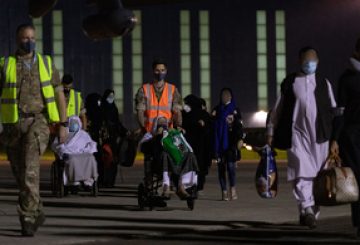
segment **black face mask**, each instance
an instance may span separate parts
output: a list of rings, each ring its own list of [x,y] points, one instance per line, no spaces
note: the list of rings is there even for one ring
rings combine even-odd
[[[27,52],[27,54],[32,52],[36,49],[35,48],[36,45],[34,41],[25,41],[27,42],[22,42],[20,46],[21,50],[23,50],[26,54]]]
[[[154,73],[154,77],[156,81],[161,81],[165,80],[167,74],[165,73]]]
[[[64,88],[64,94],[68,95],[69,94],[71,89],[69,88]]]

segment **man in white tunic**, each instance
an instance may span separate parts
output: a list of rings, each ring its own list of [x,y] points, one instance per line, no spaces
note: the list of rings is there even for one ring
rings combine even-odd
[[[268,143],[273,145],[274,147],[287,150],[288,158],[288,181],[293,182],[293,192],[298,204],[300,215],[300,224],[315,228],[319,209],[315,205],[313,194],[313,180],[325,164],[326,159],[329,154],[329,140],[331,136],[332,128],[332,112],[336,105],[330,83],[316,73],[318,61],[317,51],[310,47],[306,47],[300,50],[299,55],[301,71],[297,73],[289,75],[283,82],[281,86],[281,94],[278,99],[274,108],[271,113],[269,122],[267,126]]]

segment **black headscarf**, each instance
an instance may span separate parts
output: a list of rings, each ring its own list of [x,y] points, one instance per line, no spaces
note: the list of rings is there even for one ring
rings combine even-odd
[[[111,105],[107,100],[107,97],[112,93],[114,93],[114,90],[110,89],[106,89],[103,95],[101,105],[103,115],[106,122],[110,123],[117,124],[120,122],[119,119],[119,114],[118,109],[114,101]]]
[[[190,106],[191,108],[191,112],[197,113],[198,112],[202,109],[202,104],[200,98],[192,94],[187,96],[184,99],[184,103]]]
[[[100,122],[102,117],[101,114],[101,108],[98,102],[101,101],[101,95],[97,93],[92,93],[87,96],[85,102],[86,114],[89,120],[96,123],[96,122]]]

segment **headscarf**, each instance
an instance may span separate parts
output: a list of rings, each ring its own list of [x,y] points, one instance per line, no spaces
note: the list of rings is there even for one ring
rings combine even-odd
[[[113,124],[118,124],[119,122],[119,114],[118,109],[115,103],[115,102],[110,104],[107,100],[107,97],[112,93],[114,93],[114,90],[110,89],[106,89],[104,93],[102,99],[101,105],[104,118],[106,122]]]
[[[86,114],[89,120],[94,124],[101,124],[102,117],[101,113],[101,109],[99,101],[101,102],[101,95],[97,93],[92,93],[87,96],[85,102]]]
[[[184,103],[190,106],[191,108],[191,112],[197,113],[197,112],[201,111],[202,107],[202,104],[200,98],[192,94],[190,94],[184,98]]]

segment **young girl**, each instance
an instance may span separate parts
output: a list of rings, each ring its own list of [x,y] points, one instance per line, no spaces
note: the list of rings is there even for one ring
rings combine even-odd
[[[240,149],[242,145],[243,134],[241,118],[241,114],[234,101],[232,92],[230,88],[222,88],[220,95],[220,103],[216,106],[212,112],[212,115],[214,119],[214,156],[218,165],[218,175],[222,193],[222,200],[226,201],[230,200],[237,200],[237,195],[235,187],[236,183],[236,161],[240,160]],[[230,196],[228,192],[226,180],[226,171],[228,174],[230,189]]]

